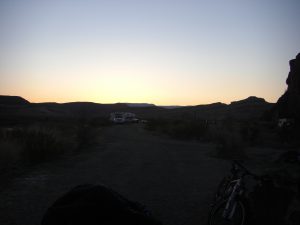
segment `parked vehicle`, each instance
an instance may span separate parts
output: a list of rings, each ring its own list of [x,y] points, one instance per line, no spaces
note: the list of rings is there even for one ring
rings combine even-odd
[[[138,122],[138,119],[137,119],[135,114],[134,113],[126,112],[114,112],[110,114],[110,120],[114,123],[118,124],[129,123],[133,123]]]

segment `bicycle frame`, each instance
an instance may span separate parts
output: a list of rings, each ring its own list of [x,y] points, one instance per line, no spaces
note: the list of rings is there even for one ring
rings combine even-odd
[[[239,195],[240,196],[243,192],[242,184],[243,180],[243,177],[240,178],[232,181],[231,181],[228,186],[230,187],[233,186],[232,192],[231,190],[226,190],[226,192],[229,191],[227,192],[231,191],[224,210],[222,215],[224,219],[231,219],[235,212],[237,201],[236,201]]]
[[[244,181],[246,177],[250,176],[257,180],[261,180],[261,176],[259,176],[251,172],[241,164],[237,161],[233,161],[231,171],[230,169],[231,174],[223,179],[219,185],[215,196],[215,200],[213,204],[209,219],[209,224],[214,225],[215,218],[218,218],[228,222],[234,222],[234,224],[244,225],[247,212],[246,213],[247,200],[246,189]],[[217,219],[216,221],[221,221]]]

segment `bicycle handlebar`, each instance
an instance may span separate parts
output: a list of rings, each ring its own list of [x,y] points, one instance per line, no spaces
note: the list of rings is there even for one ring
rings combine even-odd
[[[233,160],[233,164],[234,164],[236,165],[244,171],[245,175],[249,175],[254,177],[256,179],[261,179],[261,178],[260,176],[255,174],[251,172],[244,166],[239,162],[237,160]]]
[[[253,177],[256,181],[257,180],[261,182],[264,182],[265,184],[274,185],[274,179],[271,177],[267,175],[258,175],[251,172],[244,166],[239,162],[237,160],[233,160],[233,167],[234,165],[239,167],[243,172],[242,176],[248,175]],[[235,169],[233,170],[239,170],[237,169],[233,168]],[[236,171],[232,171],[233,173]]]

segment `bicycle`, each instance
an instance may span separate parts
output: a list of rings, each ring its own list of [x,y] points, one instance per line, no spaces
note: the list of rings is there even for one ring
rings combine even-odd
[[[245,185],[244,180],[246,176],[250,176],[256,180],[263,180],[263,178],[251,172],[241,164],[237,161],[233,161],[232,165],[231,174],[223,179],[219,185],[215,197],[215,199],[210,212],[208,221],[208,225],[228,224],[237,225],[245,225],[249,218],[250,214],[249,207],[247,202],[246,189]]]

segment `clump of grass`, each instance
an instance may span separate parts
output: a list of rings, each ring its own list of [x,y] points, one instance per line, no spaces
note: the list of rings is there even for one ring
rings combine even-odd
[[[10,140],[5,139],[1,138],[0,143],[0,174],[7,171],[8,169],[12,167],[18,162],[20,156],[21,146],[16,143]]]
[[[88,147],[93,144],[93,143],[95,139],[95,129],[97,128],[92,127],[88,124],[79,124],[76,129],[76,138],[77,146],[76,151],[80,151],[87,148]]]
[[[96,121],[78,121],[74,120],[70,121],[46,121],[28,125],[20,125],[12,127],[0,127],[0,174],[5,175],[15,167],[17,168],[21,166],[34,165],[48,161],[57,159],[64,155],[78,153],[89,149],[95,143],[100,140],[99,135],[99,129],[107,124],[104,120],[100,118],[94,123]]]
[[[207,121],[201,121],[177,120],[166,120],[156,119],[158,120],[153,120],[148,123],[147,122],[146,128],[151,131],[157,131],[168,135],[171,137],[178,139],[183,139],[188,140],[192,139],[201,140],[205,138],[208,132],[208,126],[206,122]]]
[[[158,131],[163,132],[167,130],[168,125],[170,122],[166,120],[160,119],[153,119],[149,121],[148,120],[148,124],[147,122],[145,128],[150,131]]]
[[[204,139],[208,132],[208,127],[205,121],[185,121],[183,122],[175,123],[170,127],[169,134],[174,137],[176,138],[183,139],[195,139],[200,140]]]
[[[166,120],[160,119],[152,120],[147,123],[146,128],[151,131],[157,131],[168,135],[173,138],[187,140],[195,140],[211,142],[216,144],[216,151],[218,157],[227,158],[242,158],[246,157],[245,148],[249,143],[249,142],[254,143],[257,139],[259,132],[258,130],[251,127],[249,128],[241,129],[240,124],[230,118],[223,121],[209,123],[209,121],[203,120]]]
[[[216,140],[217,146],[217,155],[223,158],[241,158],[245,157],[244,147],[245,147],[244,143],[238,135],[230,133],[220,133]]]
[[[261,131],[259,125],[255,123],[250,123],[252,124],[246,123],[242,123],[244,124],[240,124],[239,131],[239,133],[242,139],[245,143],[247,143],[252,146],[259,144],[261,144],[262,140],[261,135]]]
[[[22,139],[23,147],[22,154],[22,158],[27,162],[33,164],[49,160],[56,158],[64,153],[67,147],[66,143],[60,136],[58,131],[51,129],[44,128],[38,127],[31,127],[24,131]]]
[[[90,126],[94,128],[100,127],[104,127],[113,125],[112,121],[111,121],[106,117],[96,117],[92,119],[91,119],[89,123]]]
[[[218,157],[225,158],[233,159],[244,158],[246,157],[245,148],[247,144],[240,132],[237,132],[234,127],[231,126],[229,130],[229,128],[225,126],[220,126],[222,127],[218,127],[212,131],[211,137],[212,143],[213,141],[216,145],[216,152]]]

